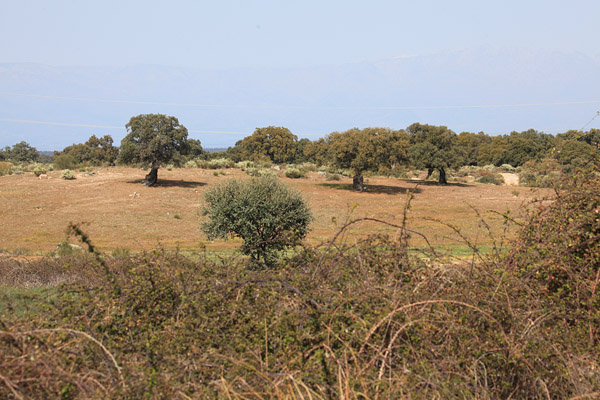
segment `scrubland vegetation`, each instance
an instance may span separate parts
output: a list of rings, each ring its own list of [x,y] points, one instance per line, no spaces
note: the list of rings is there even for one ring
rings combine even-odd
[[[427,399],[432,398],[523,399],[583,399],[600,397],[600,176],[598,172],[598,131],[571,132],[555,137],[531,131],[490,138],[485,134],[454,133],[446,128],[415,124],[403,131],[375,128],[335,133],[314,142],[299,140],[286,128],[263,127],[222,154],[206,154],[198,141],[186,141],[177,121],[178,150],[144,158],[129,146],[130,159],[145,167],[163,167],[174,174],[210,168],[210,186],[204,192],[204,216],[198,215],[193,223],[215,237],[241,236],[241,252],[212,253],[200,248],[183,252],[174,247],[136,250],[129,248],[99,249],[90,225],[71,223],[67,228],[67,240],[50,253],[36,256],[0,252],[0,398],[10,398]],[[489,190],[507,190],[482,184],[503,185],[504,174],[518,174],[522,185],[553,188],[545,198],[528,197],[519,212],[489,213],[471,206],[469,218],[478,226],[476,235],[460,223],[466,214],[450,215],[455,219],[421,218],[449,232],[443,240],[429,236],[410,214],[427,202],[417,185],[428,185],[425,175],[447,185],[445,202],[465,201],[458,189],[486,188],[483,204],[490,204]],[[326,239],[305,241],[311,214],[302,195],[284,188],[275,176],[315,194],[316,188],[369,198],[373,210],[384,205],[383,195],[394,194],[393,202],[401,204],[393,218],[348,215]],[[35,154],[25,142],[3,150],[0,173],[42,176],[56,168],[65,179],[99,164],[111,165],[120,158],[107,136],[56,154],[53,164],[21,159],[21,154]],[[410,188],[373,184],[369,179],[379,174],[416,182]],[[152,209],[146,214],[166,226],[181,222],[180,212],[164,217]],[[196,193],[200,186],[177,182],[178,195]],[[444,248],[449,236],[466,250],[459,255]],[[158,181],[152,192],[169,189],[174,180]],[[243,181],[231,180],[233,167],[238,175],[251,175]],[[80,181],[60,181],[61,190]],[[312,212],[315,225],[326,214]],[[442,215],[449,208],[439,207],[433,213]],[[287,221],[281,232],[277,217]]]
[[[418,232],[403,224],[396,225],[397,236],[377,235],[358,241],[344,235],[345,225],[335,237],[320,246],[303,246],[268,269],[249,269],[246,259],[229,257],[216,260],[201,254],[185,255],[161,249],[134,254],[124,251],[105,254],[97,251],[79,225],[70,225],[69,236],[79,239],[85,251],[68,246],[51,256],[34,259],[3,257],[0,262],[3,293],[0,341],[0,393],[7,398],[53,397],[74,398],[323,398],[594,398],[600,390],[599,351],[600,213],[599,178],[582,176],[551,198],[531,205],[529,213],[519,221],[520,233],[510,241],[495,235],[491,251],[481,253],[467,236],[462,239],[473,248],[473,257],[454,259],[433,248],[411,245]],[[366,221],[349,221],[353,226]]]

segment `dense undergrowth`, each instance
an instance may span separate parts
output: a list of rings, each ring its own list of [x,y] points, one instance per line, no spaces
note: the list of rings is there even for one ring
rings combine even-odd
[[[52,286],[50,296],[6,296],[1,300],[5,311],[0,322],[0,398],[91,398],[366,399],[477,398],[481,399],[592,398],[600,394],[600,299],[597,289],[600,278],[600,179],[581,179],[556,193],[556,199],[538,202],[522,223],[521,233],[506,251],[493,251],[464,260],[446,258],[432,250],[416,251],[409,246],[411,231],[400,225],[398,237],[374,236],[358,242],[342,233],[319,248],[305,248],[275,269],[249,270],[244,259],[227,258],[220,261],[200,255],[191,257],[161,250],[132,255],[126,253],[110,256],[97,253],[77,226],[70,227],[91,249],[87,254],[27,260],[8,258],[0,260],[1,287]]]

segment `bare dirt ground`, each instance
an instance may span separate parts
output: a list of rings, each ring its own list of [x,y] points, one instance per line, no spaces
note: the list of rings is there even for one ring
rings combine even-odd
[[[519,178],[518,174],[510,173],[502,173],[499,175],[502,175],[504,179],[505,183],[505,185],[512,186],[518,186],[519,184]]]
[[[239,246],[240,240],[210,242],[199,230],[200,214],[204,190],[232,178],[247,179],[248,175],[237,169],[224,170],[226,175],[215,176],[212,170],[190,169],[159,170],[159,184],[151,189],[140,184],[147,171],[131,168],[99,168],[92,177],[77,173],[77,179],[70,181],[60,179],[60,171],[49,172],[50,179],[39,179],[32,174],[0,176],[0,249],[14,251],[19,249],[34,253],[45,253],[53,250],[57,244],[65,239],[65,229],[70,222],[85,223],[84,228],[96,245],[103,250],[125,248],[135,251],[161,246],[166,248],[199,249],[205,246],[210,250],[226,250]],[[450,229],[435,221],[437,219],[457,226],[476,243],[488,246],[491,241],[472,207],[481,213],[497,234],[502,233],[504,218],[494,212],[502,213],[508,210],[514,215],[523,203],[532,198],[541,196],[550,192],[517,187],[457,183],[439,187],[436,183],[389,178],[369,178],[367,182],[368,192],[360,193],[351,191],[351,178],[328,182],[315,172],[306,178],[294,180],[280,177],[285,183],[301,191],[313,210],[314,220],[308,242],[314,244],[330,240],[344,222],[351,218],[371,217],[397,224],[401,223],[408,190],[414,195],[408,216],[410,228],[423,233],[435,244],[441,246],[458,245]],[[397,230],[374,223],[363,223],[355,226],[347,240],[352,240],[358,235],[380,232],[396,234]]]

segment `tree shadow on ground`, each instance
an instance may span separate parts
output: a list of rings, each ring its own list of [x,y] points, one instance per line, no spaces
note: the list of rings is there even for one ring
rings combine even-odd
[[[156,184],[151,187],[174,187],[191,188],[202,187],[208,184],[204,182],[192,181],[177,180],[161,179],[159,178]],[[139,180],[127,181],[127,183],[132,184],[141,184],[145,181],[142,179],[137,179]]]
[[[421,189],[417,187],[407,188],[409,187],[404,187],[381,185],[366,184],[364,193],[385,194],[391,195],[406,194],[407,192],[414,193],[421,193]],[[359,193],[353,189],[353,185],[349,183],[320,183],[319,186],[341,190],[345,190]]]
[[[410,179],[412,180],[401,180],[404,182],[422,186],[434,186],[461,187],[471,187],[474,185],[464,183],[456,182],[448,182],[448,183],[444,185],[440,184],[439,183],[438,181],[430,180],[414,180]]]

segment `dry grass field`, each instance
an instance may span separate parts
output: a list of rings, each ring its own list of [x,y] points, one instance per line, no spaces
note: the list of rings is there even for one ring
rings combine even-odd
[[[146,172],[140,169],[111,167],[97,169],[94,175],[77,174],[77,179],[70,181],[61,179],[59,171],[49,172],[49,179],[39,179],[30,173],[0,177],[0,249],[27,254],[37,254],[51,252],[59,242],[65,240],[65,229],[70,222],[86,223],[84,228],[96,245],[104,251],[126,248],[135,251],[158,247],[196,250],[205,246],[210,251],[229,251],[240,244],[238,240],[209,242],[199,230],[200,214],[204,190],[232,178],[247,179],[248,175],[238,169],[221,170],[226,175],[216,174],[212,170],[192,169],[160,169],[158,186],[149,188],[140,183]],[[514,214],[530,199],[544,195],[549,192],[519,187],[453,183],[447,186],[439,186],[435,183],[391,178],[368,178],[368,192],[357,193],[350,190],[351,178],[328,182],[317,173],[310,173],[307,178],[288,179],[280,172],[281,180],[302,192],[313,210],[314,220],[308,240],[313,245],[330,239],[347,220],[368,217],[374,218],[397,224],[401,222],[408,190],[415,194],[408,214],[409,228],[424,233],[435,246],[459,249],[462,245],[449,228],[434,220],[455,225],[477,244],[485,246],[492,242],[472,207],[480,212],[495,232],[502,233],[504,219],[494,212],[503,213],[509,210]],[[394,235],[394,229],[375,223],[355,224],[351,231],[355,236],[384,231]]]

